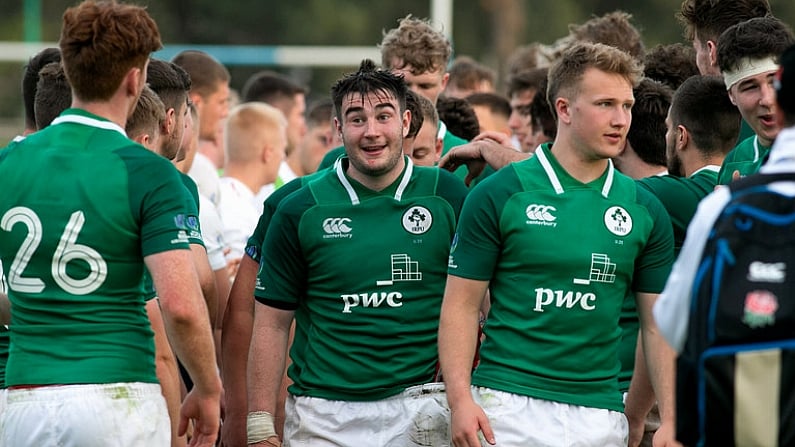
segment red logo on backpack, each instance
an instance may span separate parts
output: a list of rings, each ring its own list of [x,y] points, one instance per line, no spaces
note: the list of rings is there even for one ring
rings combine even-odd
[[[743,322],[752,328],[758,328],[775,324],[775,312],[779,309],[778,300],[776,296],[770,292],[765,290],[756,290],[747,294],[745,300]]]

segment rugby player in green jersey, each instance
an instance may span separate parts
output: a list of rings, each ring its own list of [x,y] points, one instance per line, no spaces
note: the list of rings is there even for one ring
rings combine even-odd
[[[256,288],[255,322],[248,365],[249,443],[260,445],[275,441],[272,419],[284,368],[289,330],[294,318],[296,326],[288,374],[292,380],[285,410],[284,441],[319,445],[331,441],[337,445],[377,445],[382,446],[449,445],[446,401],[440,383],[434,383],[437,354],[435,341],[449,249],[460,204],[467,193],[466,187],[451,174],[435,168],[414,166],[401,148],[410,120],[405,101],[407,87],[400,77],[388,71],[376,69],[372,61],[364,61],[358,72],[340,79],[331,90],[337,113],[334,121],[346,147],[346,157],[282,201],[269,224],[262,251],[263,257]]]
[[[0,171],[7,193],[0,200],[0,252],[7,277],[12,308],[11,346],[6,377],[8,404],[0,431],[0,445],[29,445],[101,446],[111,439],[119,445],[170,445],[168,415],[155,374],[153,336],[144,308],[143,268],[148,267],[160,296],[165,325],[173,345],[197,385],[183,402],[180,427],[184,433],[189,419],[195,420],[193,445],[212,445],[217,435],[221,384],[213,362],[214,355],[207,313],[187,248],[190,225],[185,219],[183,200],[170,193],[183,188],[171,164],[128,139],[123,128],[146,82],[146,68],[150,53],[162,46],[156,24],[141,7],[108,2],[87,1],[65,11],[60,43],[63,65],[72,88],[73,105],[46,128],[0,152]],[[27,175],[34,165],[38,176]]]
[[[717,47],[718,63],[731,101],[737,106],[744,120],[753,130],[755,134],[739,143],[725,158],[719,174],[718,183],[725,185],[737,178],[756,173],[767,158],[771,147],[781,128],[776,119],[777,108],[773,83],[774,77],[779,67],[778,57],[784,50],[795,42],[792,32],[788,26],[772,16],[749,19],[732,26],[721,34]]]
[[[620,331],[618,324],[621,305],[629,289],[636,294],[651,379],[659,401],[662,425],[656,436],[659,445],[673,445],[673,353],[662,340],[651,317],[651,308],[665,281],[673,261],[673,241],[670,220],[659,201],[616,170],[610,161],[624,146],[634,100],[632,90],[640,75],[640,68],[632,58],[620,50],[600,44],[579,43],[572,46],[550,70],[548,96],[558,118],[558,134],[553,144],[542,145],[531,159],[507,166],[473,189],[464,206],[451,253],[439,334],[440,362],[452,415],[452,437],[455,446],[481,446],[481,438],[493,445],[550,445],[566,438],[568,444],[595,446],[626,446],[628,429],[618,384],[619,363],[616,354]],[[491,293],[491,306],[477,370],[471,374],[471,361],[475,352],[479,311],[486,289]]]

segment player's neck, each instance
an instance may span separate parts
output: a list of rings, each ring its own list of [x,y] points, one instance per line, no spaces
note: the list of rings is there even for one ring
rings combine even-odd
[[[80,109],[106,119],[124,128],[128,117],[128,104],[121,104],[115,101],[84,101],[74,97],[71,106],[71,107]]]
[[[575,146],[567,142],[556,140],[551,147],[552,152],[558,162],[570,176],[583,183],[590,183],[603,175],[608,165],[608,159],[604,158],[589,157],[584,151],[578,151]]]
[[[397,165],[390,172],[380,175],[370,175],[359,171],[353,166],[349,164],[346,171],[347,175],[372,191],[382,191],[394,183],[404,170],[405,166],[405,158],[401,157]]]

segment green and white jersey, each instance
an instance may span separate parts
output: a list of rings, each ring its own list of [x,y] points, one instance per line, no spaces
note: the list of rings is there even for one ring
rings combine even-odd
[[[288,372],[294,383],[290,388],[290,393],[336,400],[359,401],[379,400],[399,393],[407,387],[433,381],[437,356],[437,333],[441,302],[446,279],[446,263],[458,213],[468,189],[451,174],[435,168],[414,167],[407,157],[405,170],[393,184],[379,192],[369,190],[345,174],[348,160],[344,157],[334,170],[329,170],[282,201],[268,227],[255,296],[261,303],[280,308],[296,310],[296,331],[290,355],[293,363]]]
[[[670,220],[658,200],[648,193],[637,188],[634,181],[616,171],[611,162],[603,175],[591,183],[583,184],[569,175],[555,159],[547,144],[538,149],[533,158],[503,168],[472,190],[464,205],[450,259],[449,274],[469,279],[490,281],[491,307],[484,329],[485,340],[480,350],[481,359],[473,377],[473,384],[526,396],[576,405],[622,411],[623,407],[618,385],[619,362],[616,354],[620,332],[618,322],[622,303],[628,291],[658,293],[662,290],[673,260],[673,244]]]
[[[268,226],[277,208],[281,201],[294,192],[298,190],[308,182],[322,175],[326,171],[319,171],[309,175],[300,177],[292,180],[273,192],[263,203],[263,211],[253,232],[247,241],[244,252],[257,263],[261,262],[261,252]]]
[[[659,199],[668,213],[672,224],[674,239],[674,256],[678,254],[683,244],[687,228],[701,200],[707,195],[713,191],[717,183],[719,167],[710,165],[702,168],[687,178],[676,177],[668,175],[648,177],[637,181],[641,188],[649,191]],[[629,293],[622,307],[620,322],[622,330],[621,341],[619,347],[619,358],[621,362],[621,371],[619,375],[619,386],[622,391],[628,391],[634,369],[635,353],[639,327],[636,303],[634,294]]]
[[[199,192],[196,183],[187,175],[177,170],[181,182],[184,187],[182,192],[186,195],[185,201],[188,208],[186,212],[186,218],[183,226],[188,228],[188,238],[190,244],[200,245],[204,248],[204,243],[202,237],[199,216]]]
[[[114,123],[78,109],[68,109],[47,128],[0,152],[0,177],[4,192],[0,197],[0,254],[7,279],[12,307],[11,346],[6,373],[6,385],[25,385],[136,382],[156,383],[153,335],[145,310],[142,283],[144,256],[175,249],[187,249],[189,228],[185,224],[185,202],[174,192],[183,188],[176,170],[169,162],[128,139],[123,129]]]
[[[732,176],[735,171],[739,171],[741,177],[747,176],[758,172],[763,162],[767,157],[771,148],[760,144],[756,135],[755,135],[744,140],[728,153],[723,162],[718,177],[718,185],[728,185],[732,180]]]
[[[701,200],[714,190],[717,185],[719,166],[704,166],[687,178],[677,177],[669,175],[648,177],[637,181],[640,187],[649,191],[659,199],[670,216],[673,227],[675,255],[679,252],[683,244],[687,228]]]
[[[0,324],[0,389],[5,388],[5,370],[8,357],[8,353],[10,341],[9,332],[6,325]],[[6,280],[3,272],[2,263],[0,260],[0,293],[7,294]]]

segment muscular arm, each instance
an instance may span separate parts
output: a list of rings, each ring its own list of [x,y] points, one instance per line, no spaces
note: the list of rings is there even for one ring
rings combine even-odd
[[[187,370],[194,383],[194,387],[183,402],[180,419],[179,434],[185,433],[190,418],[195,422],[193,445],[213,445],[217,435],[219,425],[221,384],[215,364],[215,355],[209,317],[199,285],[191,253],[186,250],[171,250],[146,256],[145,262],[160,298],[162,315],[172,348]]]
[[[166,333],[159,304],[157,299],[152,299],[146,302],[146,310],[154,334],[156,374],[161,387],[161,391],[166,402],[171,423],[171,447],[186,446],[186,437],[178,435],[179,415],[181,401],[180,378],[176,359],[170,346]]]
[[[244,254],[230,292],[223,318],[221,344],[222,373],[226,408],[224,425],[222,429],[222,441],[226,446],[246,445],[246,416],[248,412],[246,381],[246,373],[254,320],[254,291],[259,264],[247,255]]]
[[[641,325],[641,336],[648,374],[657,400],[662,425],[655,436],[655,446],[674,446],[679,445],[675,440],[674,384],[675,372],[675,353],[662,337],[652,315],[652,309],[658,295],[649,293],[636,293],[637,307]],[[631,401],[629,395],[627,400]]]
[[[194,264],[201,290],[203,296],[207,307],[211,325],[215,327],[216,320],[218,309],[219,298],[214,275],[209,263],[205,247],[197,244],[191,244],[190,246]]]
[[[470,387],[472,365],[476,349],[480,310],[489,282],[472,280],[454,276],[448,276],[441,312],[439,331],[439,358],[452,418],[452,436],[456,446],[480,446],[477,433],[480,429],[489,443],[494,444],[494,437],[484,412],[473,400]]]
[[[288,342],[291,324],[293,320],[294,312],[283,310],[260,304],[255,304],[255,311],[254,326],[248,363],[247,374],[249,411],[265,411],[274,416],[277,412],[277,402],[286,363]],[[277,440],[275,436],[268,439]],[[263,441],[260,445],[267,445]]]

